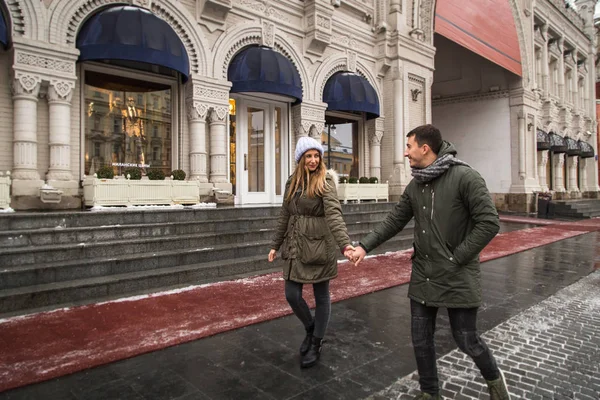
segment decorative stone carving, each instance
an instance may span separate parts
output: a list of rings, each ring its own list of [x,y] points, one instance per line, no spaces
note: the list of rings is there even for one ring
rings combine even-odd
[[[73,91],[75,85],[75,81],[67,81],[55,79],[51,79],[48,91],[48,98],[49,102],[55,102],[60,101],[65,102],[70,104]]]
[[[15,71],[15,79],[12,83],[12,91],[14,96],[27,95],[37,98],[42,80],[42,78],[38,75],[37,75]]]
[[[150,5],[150,0],[133,0],[132,3],[135,6],[148,9]]]
[[[265,46],[272,48],[275,46],[275,26],[272,22],[266,21],[263,22],[262,45]]]
[[[194,88],[194,97],[198,97],[209,100],[224,101],[228,101],[229,97],[229,92],[225,90],[214,89],[201,85],[195,85]]]
[[[199,120],[205,120],[207,116],[209,110],[209,106],[204,103],[191,100],[188,100],[187,105],[187,116],[190,121]]]
[[[306,29],[305,44],[305,49],[308,56],[317,59],[321,57],[327,47],[331,42],[332,26],[332,22],[331,18],[333,13],[333,8],[314,0],[307,0],[304,5],[305,23]]]
[[[435,9],[435,0],[422,0],[420,6],[419,14],[420,18],[420,23],[416,28],[420,29],[422,33],[420,40],[433,44],[433,24]]]
[[[211,124],[214,123],[224,123],[228,112],[228,107],[222,106],[213,106],[209,115],[209,121]]]
[[[207,28],[211,33],[218,29],[224,29],[224,25],[228,14],[232,7],[232,0],[196,0],[196,15],[199,23]]]
[[[311,132],[311,127],[315,128],[319,134],[324,130],[325,124],[325,111],[327,107],[325,103],[316,103],[302,102],[304,103],[292,107],[292,121],[295,137],[306,136]]]
[[[262,1],[252,0],[241,0],[239,3],[240,6],[247,8],[270,19],[281,21],[287,23],[291,22],[279,9],[272,6],[269,0]]]
[[[357,59],[357,53],[353,51],[349,50],[347,52],[347,67],[348,71],[353,72],[355,72],[357,68],[356,69]]]
[[[47,57],[18,50],[17,49],[15,56],[15,60],[17,67],[22,66],[28,66],[53,71],[71,74],[75,74],[75,63],[55,58]]]
[[[369,143],[372,145],[381,145],[381,141],[383,137],[384,132],[382,131],[373,130],[369,130],[368,135]]]
[[[22,6],[19,2],[19,0],[7,0],[6,4],[12,20],[12,33],[13,37],[18,36],[24,36],[29,27],[26,25],[25,18],[23,14]],[[30,37],[32,36],[30,32],[28,32]]]

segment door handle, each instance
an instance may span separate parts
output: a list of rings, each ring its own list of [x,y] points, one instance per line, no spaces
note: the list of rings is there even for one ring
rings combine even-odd
[[[247,154],[244,154],[244,171],[247,171],[248,170],[247,159]]]

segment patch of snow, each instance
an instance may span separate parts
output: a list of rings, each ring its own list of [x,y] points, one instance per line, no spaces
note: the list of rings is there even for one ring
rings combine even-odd
[[[5,209],[0,209],[0,213],[11,213],[16,211],[10,207],[9,207]]]
[[[193,209],[214,208],[216,208],[218,204],[214,203],[199,203],[189,206],[189,207]]]

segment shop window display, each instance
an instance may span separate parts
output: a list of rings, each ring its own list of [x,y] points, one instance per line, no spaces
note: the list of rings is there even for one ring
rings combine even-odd
[[[172,94],[171,86],[159,83],[142,81],[90,71],[86,71],[84,93],[87,113],[84,117],[85,145],[85,175],[93,175],[101,166],[108,166],[113,168],[115,175],[121,175],[127,167],[140,167],[145,174],[151,170],[160,170],[166,174],[170,173],[171,130],[173,117],[171,108]]]

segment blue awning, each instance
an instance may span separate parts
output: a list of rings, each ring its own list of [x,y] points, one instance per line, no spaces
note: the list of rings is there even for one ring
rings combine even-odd
[[[1,11],[0,12],[0,43],[6,48],[8,44],[8,33],[7,24]]]
[[[379,117],[380,111],[379,99],[375,90],[365,78],[359,75],[348,72],[338,72],[329,78],[324,88],[323,95],[323,102],[328,103],[328,110],[333,111],[365,112],[368,120]]]
[[[287,57],[267,47],[252,46],[245,49],[238,53],[231,62],[228,68],[228,80],[232,82],[232,86],[230,90],[232,93],[251,92],[268,93],[281,95],[295,98],[298,102],[302,102],[302,83],[298,72],[295,67]]]
[[[185,48],[181,40],[168,23],[146,10],[137,7],[127,6],[118,6],[106,9],[92,16],[84,25],[78,35],[76,44],[80,52],[79,61],[96,60],[122,60],[139,62],[166,67],[180,72],[185,82],[189,76],[189,59]]]

